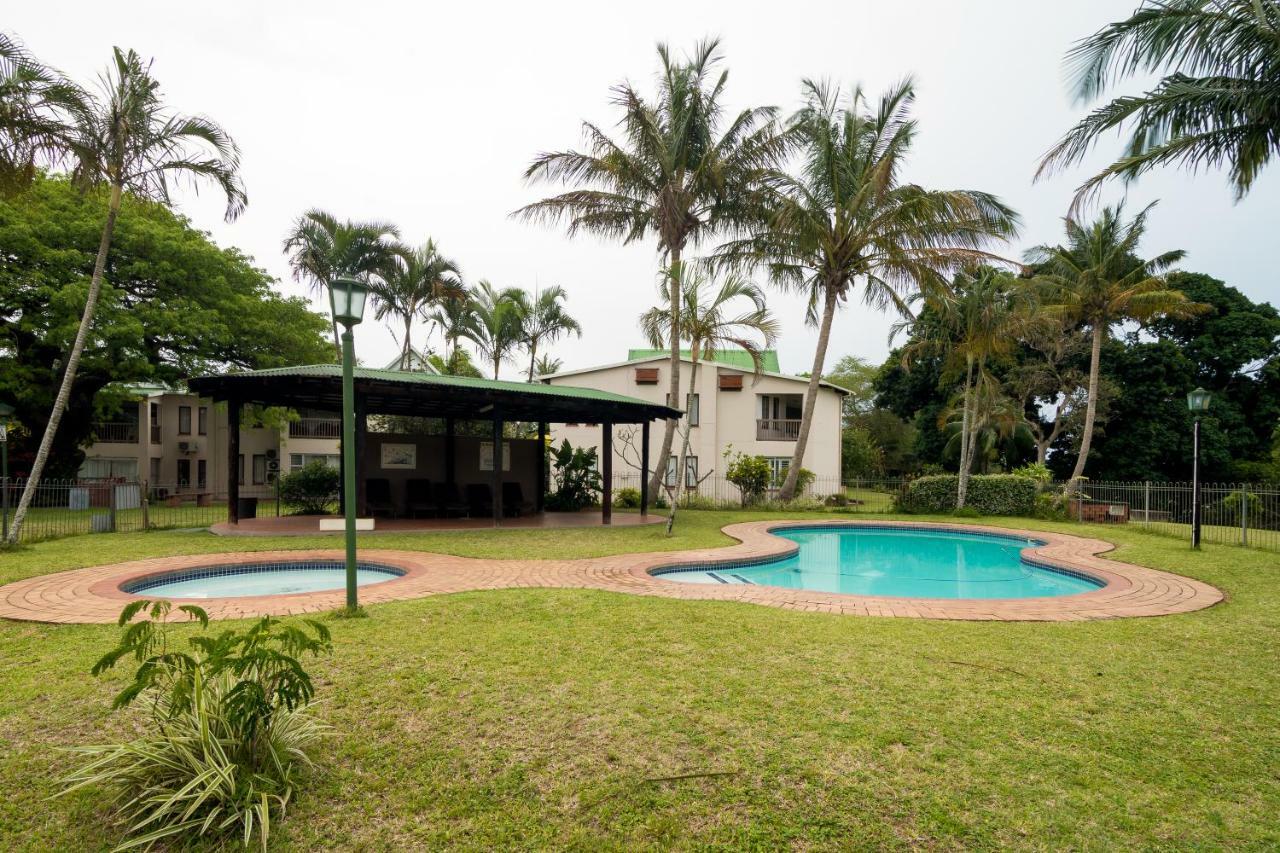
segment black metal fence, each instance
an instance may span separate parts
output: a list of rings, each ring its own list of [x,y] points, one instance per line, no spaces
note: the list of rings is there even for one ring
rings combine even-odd
[[[677,507],[693,509],[731,509],[782,510],[837,509],[842,511],[883,513],[893,511],[894,501],[906,480],[891,478],[842,480],[834,477],[815,477],[804,484],[791,502],[780,501],[781,477],[777,478],[758,493],[745,494],[741,488],[725,479],[711,476],[696,481],[690,472],[682,489],[674,489],[674,479],[668,478],[655,505],[668,505],[673,499],[678,501]],[[637,472],[613,476],[613,490],[615,505],[638,505],[641,478]]]

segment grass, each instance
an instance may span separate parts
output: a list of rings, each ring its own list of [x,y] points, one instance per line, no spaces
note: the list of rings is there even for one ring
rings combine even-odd
[[[1280,844],[1280,678],[1275,657],[1280,635],[1280,568],[1274,554],[1213,545],[1196,555],[1182,542],[1118,527],[1088,527],[1082,532],[1118,543],[1117,557],[1199,578],[1225,589],[1230,600],[1206,611],[1174,617],[1070,624],[957,623],[813,615],[725,602],[684,602],[591,591],[519,590],[468,593],[372,607],[367,619],[332,621],[337,653],[317,665],[322,718],[336,729],[318,757],[321,770],[276,829],[273,846],[281,850],[536,847],[615,849],[682,847],[1177,848],[1273,848]],[[121,837],[106,822],[102,795],[87,794],[46,802],[69,758],[58,747],[128,735],[133,718],[107,711],[115,682],[90,679],[86,670],[116,634],[110,627],[0,624],[0,850],[105,849]],[[685,511],[672,541],[657,528],[476,532],[370,537],[362,544],[482,556],[581,556],[727,543],[719,527],[753,515]],[[0,554],[0,581],[117,559],[167,554],[338,544],[334,537],[237,540],[174,532],[69,538]],[[1081,526],[984,518],[985,522],[1081,532]]]

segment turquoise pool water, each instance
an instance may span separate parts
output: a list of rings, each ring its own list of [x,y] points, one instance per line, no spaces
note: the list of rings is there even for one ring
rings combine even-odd
[[[861,527],[778,530],[773,534],[798,543],[799,552],[790,557],[754,565],[669,570],[658,573],[663,579],[688,583],[719,584],[748,584],[872,596],[960,599],[997,599],[1065,596],[1097,589],[1104,584],[1089,579],[1024,563],[1019,552],[1040,543],[1022,538],[926,530]]]
[[[140,580],[122,586],[123,591],[136,595],[179,598],[217,598],[288,594],[340,589],[345,588],[345,564],[340,561],[311,561],[307,562],[279,562],[200,567]],[[404,574],[402,570],[361,561],[357,566],[357,585],[361,586],[391,580]]]

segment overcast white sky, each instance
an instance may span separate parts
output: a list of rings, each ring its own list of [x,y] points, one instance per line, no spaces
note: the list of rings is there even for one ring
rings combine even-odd
[[[20,36],[38,57],[85,82],[105,68],[112,44],[150,55],[169,104],[219,120],[241,145],[250,207],[235,223],[225,224],[211,194],[180,196],[180,208],[221,244],[238,246],[274,275],[286,293],[305,292],[290,276],[279,246],[293,218],[315,205],[347,218],[391,220],[415,243],[433,236],[471,282],[484,277],[501,286],[563,285],[585,334],[552,348],[569,368],[620,360],[629,346],[643,345],[635,318],[654,302],[656,251],[653,243],[624,247],[514,222],[507,214],[548,191],[523,185],[521,171],[538,151],[576,146],[583,119],[612,126],[609,87],[625,78],[649,88],[656,65],[655,43],[663,40],[682,50],[709,34],[722,36],[731,107],[768,104],[794,110],[802,77],[827,77],[846,85],[861,81],[875,94],[907,73],[917,76],[920,137],[905,177],[928,187],[991,190],[1022,213],[1026,226],[1011,255],[1029,245],[1060,240],[1062,215],[1084,170],[1034,186],[1030,178],[1040,156],[1083,110],[1069,103],[1061,61],[1071,42],[1131,12],[1137,0],[968,0],[880,0],[611,4],[315,2],[115,3],[67,1],[11,4],[0,26]],[[1155,174],[1129,190],[1133,207],[1159,198],[1145,247],[1147,253],[1186,248],[1186,267],[1221,277],[1255,299],[1280,299],[1280,286],[1271,251],[1280,221],[1280,167],[1272,166],[1247,200],[1236,205],[1221,175]],[[883,360],[889,319],[855,304],[836,323],[828,365],[844,353]],[[814,338],[799,298],[774,295],[770,304],[782,323],[781,363],[788,373],[810,368]],[[357,330],[361,361],[378,365],[397,350],[386,329],[368,322]]]

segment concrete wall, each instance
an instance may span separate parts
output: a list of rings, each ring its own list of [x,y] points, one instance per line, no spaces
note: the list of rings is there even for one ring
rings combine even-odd
[[[373,433],[367,436],[361,464],[362,474],[366,479],[381,478],[390,482],[393,501],[399,509],[405,506],[405,484],[410,479],[427,479],[434,483],[446,481],[445,436],[400,435]],[[501,481],[520,483],[524,499],[531,504],[535,502],[538,453],[538,441],[527,439],[503,439],[503,445],[509,447],[509,469],[502,470]],[[480,469],[481,445],[490,443],[487,439],[469,436],[455,436],[455,483],[465,499],[465,486],[471,483],[492,484],[492,471]],[[416,468],[382,468],[382,448],[383,444],[412,445],[416,448]]]

